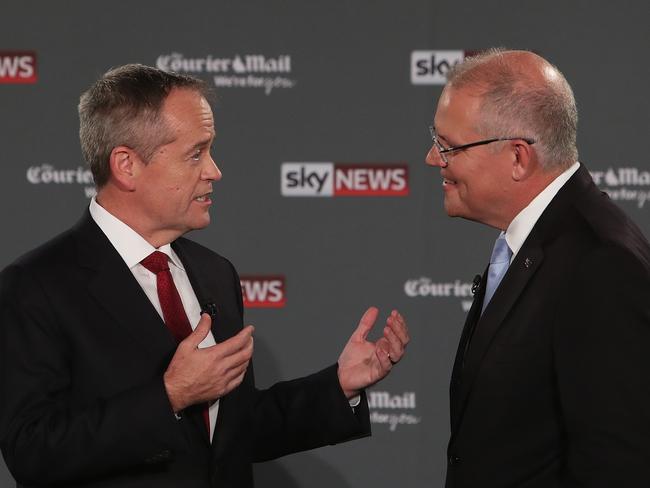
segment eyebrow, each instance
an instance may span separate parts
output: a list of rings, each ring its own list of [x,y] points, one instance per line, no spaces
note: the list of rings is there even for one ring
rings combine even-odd
[[[207,147],[211,147],[212,144],[214,140],[214,135],[208,139],[204,139],[196,143],[190,150],[190,152],[199,149],[203,149]]]

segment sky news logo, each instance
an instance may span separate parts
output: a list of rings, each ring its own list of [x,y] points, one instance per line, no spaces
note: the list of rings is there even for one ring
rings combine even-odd
[[[37,82],[37,74],[36,53],[32,51],[0,51],[0,84],[32,84]]]
[[[284,162],[281,168],[281,195],[288,197],[329,197],[352,196],[405,196],[409,194],[408,175],[408,166],[404,164],[372,164],[368,163],[350,164],[327,162]]]
[[[453,66],[463,61],[466,57],[476,53],[475,51],[452,50],[417,50],[411,52],[411,83],[415,85],[444,85],[447,80],[447,74]]]
[[[280,308],[285,306],[286,302],[286,281],[284,276],[242,276],[240,279],[244,304],[245,308]]]

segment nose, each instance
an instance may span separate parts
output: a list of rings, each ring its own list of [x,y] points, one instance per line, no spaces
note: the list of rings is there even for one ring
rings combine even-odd
[[[222,172],[221,171],[211,156],[207,161],[203,171],[202,178],[206,180],[217,181],[221,180],[222,176]]]
[[[447,163],[443,160],[441,155],[438,149],[434,143],[430,148],[425,159],[427,165],[432,166],[437,166],[443,168],[447,167]]]

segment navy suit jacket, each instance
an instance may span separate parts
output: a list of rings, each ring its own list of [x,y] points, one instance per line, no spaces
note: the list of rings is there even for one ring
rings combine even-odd
[[[587,170],[582,165],[548,205],[516,256],[482,316],[481,311],[486,279],[485,274],[466,321],[453,370],[450,391],[451,415],[451,436],[448,448],[447,488],[571,488],[650,487],[650,247],[641,232],[594,184]]]
[[[366,398],[353,412],[339,386],[335,365],[308,377],[278,384],[265,391],[256,390],[251,365],[240,386],[221,399],[213,440],[210,444],[199,408],[189,407],[178,421],[173,414],[163,385],[163,374],[177,347],[174,339],[115,249],[87,212],[75,227],[16,261],[0,274],[0,445],[7,464],[20,486],[244,488],[253,486],[251,463],[370,434]],[[212,332],[218,343],[236,334],[242,327],[243,305],[238,275],[229,261],[192,241],[180,237],[172,246],[184,265],[200,304],[216,304]]]

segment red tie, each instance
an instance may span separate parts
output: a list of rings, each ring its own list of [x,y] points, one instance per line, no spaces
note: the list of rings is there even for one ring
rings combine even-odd
[[[156,275],[157,293],[160,303],[165,323],[177,341],[179,343],[193,332],[186,314],[179,294],[174,284],[168,263],[168,256],[160,251],[155,251],[140,262],[144,267]],[[207,404],[203,411],[204,420],[209,434],[210,430],[209,414]]]

